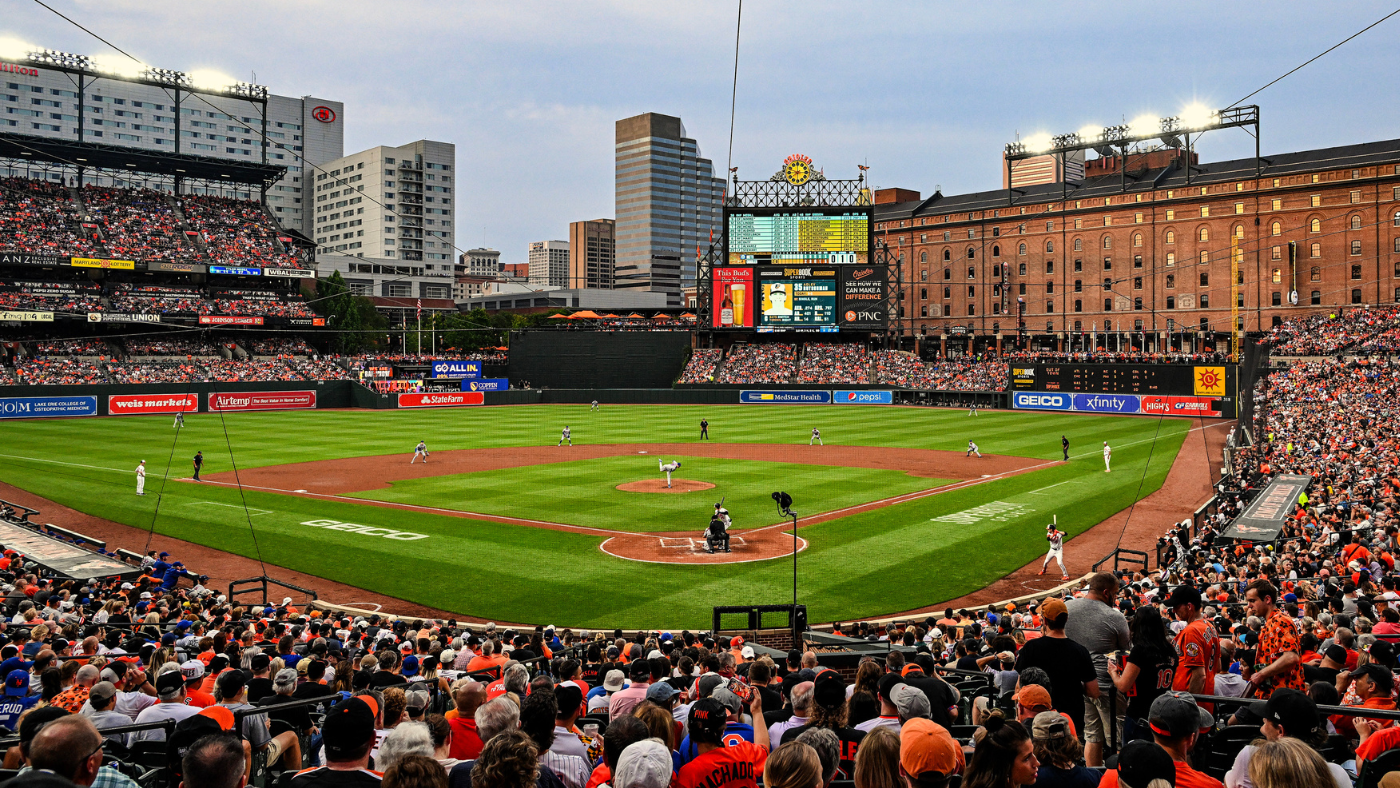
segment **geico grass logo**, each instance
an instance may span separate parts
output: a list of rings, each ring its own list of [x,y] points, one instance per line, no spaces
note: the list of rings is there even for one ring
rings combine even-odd
[[[429,535],[394,530],[386,528],[369,526],[332,520],[312,520],[301,522],[302,525],[329,530],[378,537],[400,541],[413,541],[429,538]]]

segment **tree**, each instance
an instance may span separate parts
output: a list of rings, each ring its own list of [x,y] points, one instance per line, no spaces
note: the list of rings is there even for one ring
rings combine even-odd
[[[329,278],[317,280],[317,299],[311,303],[317,312],[326,317],[327,326],[335,332],[332,347],[337,353],[352,354],[379,346],[382,342],[387,322],[369,299],[352,293],[339,271],[334,271]]]

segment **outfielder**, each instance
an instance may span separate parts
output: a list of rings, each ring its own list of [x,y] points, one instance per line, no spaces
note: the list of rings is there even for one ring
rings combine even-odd
[[[428,461],[429,454],[424,441],[420,440],[415,449],[415,453],[409,464],[413,464],[420,456],[424,459],[425,465]]]
[[[814,441],[818,445],[823,445],[819,429],[813,427],[809,443],[809,447]]]
[[[597,400],[593,400],[591,403],[590,411],[597,411],[599,408],[599,404]]]
[[[1111,472],[1111,448],[1106,440],[1103,444],[1103,456],[1105,464],[1105,472]]]
[[[1052,522],[1052,524],[1048,524],[1046,537],[1049,544],[1049,548],[1038,575],[1044,575],[1049,562],[1053,557],[1061,571],[1064,580],[1069,578],[1063,555],[1063,541],[1065,534],[1057,529],[1056,524]]]
[[[178,429],[184,425],[184,417],[183,412],[177,412],[172,427],[178,430]]]
[[[571,431],[569,427],[565,426],[562,430],[561,437],[556,446],[564,445],[562,444],[567,441],[570,446],[572,446]]]
[[[681,461],[673,461],[669,463],[664,463],[658,458],[659,470],[665,473],[667,480],[667,488],[672,488],[671,475],[672,472],[678,470],[681,466]]]
[[[146,478],[145,460],[141,460],[136,471],[136,495],[144,495],[144,489]]]

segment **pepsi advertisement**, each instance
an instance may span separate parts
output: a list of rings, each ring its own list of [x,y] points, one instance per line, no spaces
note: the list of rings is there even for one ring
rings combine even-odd
[[[477,359],[468,359],[466,360],[436,360],[432,362],[431,376],[435,378],[480,378],[482,373],[482,362]]]
[[[833,403],[838,404],[854,405],[871,404],[879,404],[888,405],[893,404],[893,392],[888,390],[838,390],[833,393]]]
[[[500,378],[494,378],[490,379],[482,378],[469,378],[462,380],[461,389],[463,391],[475,392],[496,391],[504,391],[509,389],[509,384],[508,379]]]

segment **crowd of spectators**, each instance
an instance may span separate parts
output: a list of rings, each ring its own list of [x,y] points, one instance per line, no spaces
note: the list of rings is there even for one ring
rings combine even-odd
[[[293,356],[255,360],[244,360],[189,356],[181,360],[115,361],[91,362],[74,358],[19,358],[12,367],[0,365],[0,380],[6,385],[69,385],[111,383],[136,383],[337,380],[354,379],[345,368],[334,362]]]
[[[989,356],[965,357],[926,363],[912,354],[900,351],[878,351],[874,354],[878,382],[912,388],[945,391],[1005,391],[1010,366],[1001,357]]]
[[[252,201],[205,195],[184,195],[179,198],[181,209],[190,225],[205,243],[211,263],[232,266],[303,268],[298,256],[288,251],[288,246],[278,239],[281,234],[270,216],[260,204]]]
[[[93,240],[80,232],[80,223],[75,204],[67,187],[61,182],[15,177],[0,178],[0,234],[7,249],[35,254],[89,256],[97,250]]]
[[[109,299],[113,311],[118,313],[192,315],[213,313],[213,303],[204,299],[199,289],[146,285],[132,285],[125,282],[112,285]]]
[[[104,365],[96,362],[70,358],[37,358],[19,360],[14,367],[15,383],[23,385],[77,385],[105,383],[110,382],[104,370]]]
[[[317,352],[303,339],[299,337],[267,337],[248,340],[243,343],[246,350],[254,356],[308,356],[313,355]]]
[[[195,336],[182,335],[177,337],[151,337],[126,339],[125,343],[128,355],[135,356],[215,356],[220,355],[219,349],[214,343]]]
[[[716,369],[723,355],[722,349],[706,348],[694,349],[678,380],[679,384],[700,384],[713,382]]]
[[[887,384],[916,389],[933,389],[933,379],[929,366],[912,353],[892,350],[884,350],[873,352],[877,382]]]
[[[31,310],[64,313],[83,313],[105,311],[100,292],[80,292],[69,294],[47,293],[38,295],[22,285],[7,289],[0,290],[0,310],[9,311],[26,311]]]
[[[870,357],[864,345],[852,343],[835,344],[827,343],[808,343],[803,345],[797,379],[798,383],[831,384],[868,384],[870,380]]]
[[[312,318],[316,314],[303,302],[266,299],[215,299],[215,308],[210,314],[235,315],[248,315],[295,318]]]
[[[1272,329],[1267,340],[1273,356],[1308,356],[1331,355],[1358,349],[1364,352],[1391,352],[1396,346],[1396,329],[1400,327],[1400,306],[1382,306],[1378,307],[1359,307],[1315,314],[1304,318],[1289,320]]]
[[[35,355],[43,357],[60,356],[106,356],[111,354],[111,350],[105,341],[95,338],[82,338],[80,339],[42,340],[34,343]]]
[[[791,381],[796,371],[796,345],[784,343],[766,343],[762,344],[736,344],[732,346],[721,370],[719,382],[744,384],[783,383]]]
[[[103,237],[94,252],[99,256],[127,260],[156,260],[177,261],[189,259],[195,250],[185,242],[180,219],[165,194],[151,189],[101,187],[88,184],[80,189],[84,224],[97,225]]]

